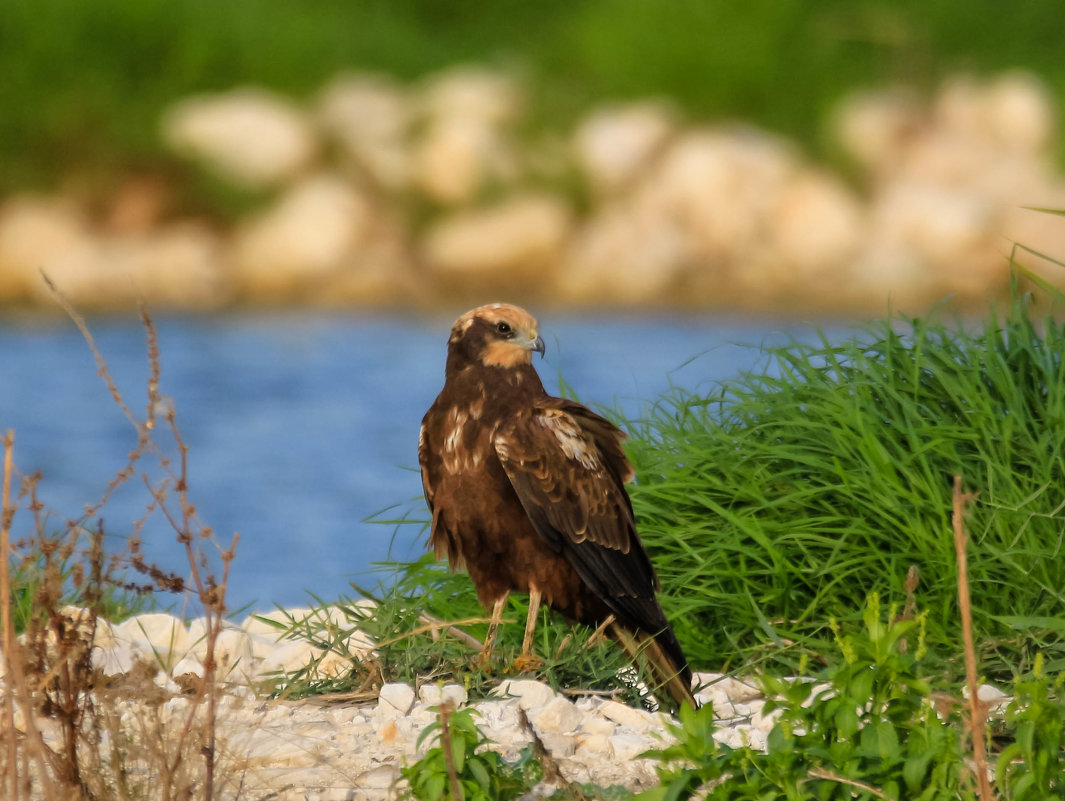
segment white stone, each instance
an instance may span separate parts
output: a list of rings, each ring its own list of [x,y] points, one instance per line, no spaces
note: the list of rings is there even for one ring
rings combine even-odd
[[[171,107],[164,116],[162,131],[164,141],[177,152],[202,161],[232,181],[248,188],[263,188],[291,179],[310,164],[317,150],[317,144],[312,127],[300,110],[287,100],[264,90],[245,88],[225,93],[188,98]]]
[[[613,735],[609,738],[614,757],[623,762],[635,759],[641,754],[657,745],[653,740],[640,734],[630,733],[622,733]]]
[[[114,635],[117,641],[129,643],[132,649],[156,658],[160,664],[167,666],[187,652],[190,645],[187,631],[183,622],[174,616],[164,613],[147,613],[130,618],[114,627]]]
[[[583,720],[583,716],[573,703],[560,696],[556,696],[553,700],[542,706],[534,707],[528,710],[529,720],[538,730],[547,733],[562,733],[575,731],[581,724]]]
[[[658,721],[657,717],[645,711],[611,700],[605,700],[598,712],[604,717],[621,725],[632,728],[645,729],[657,725]]]
[[[370,789],[388,789],[398,780],[400,776],[397,766],[383,765],[364,772],[356,777],[355,782],[358,787]]]
[[[304,668],[313,662],[322,658],[323,654],[322,650],[306,640],[299,639],[282,641],[262,660],[258,667],[259,674],[265,677],[274,674],[287,674]]]
[[[107,646],[98,646],[93,649],[92,656],[92,663],[94,668],[99,670],[105,675],[111,676],[124,674],[131,670],[136,661],[136,656],[128,643],[117,643]]]
[[[464,117],[448,117],[434,123],[426,130],[413,155],[412,180],[427,197],[444,204],[459,204],[472,201],[490,181],[505,182],[512,178],[516,170],[513,154],[499,131],[474,118]]]
[[[24,196],[10,199],[0,206],[0,300],[23,300],[32,296],[41,297],[48,291],[39,273],[52,274],[56,264],[68,261],[82,251],[91,250],[93,241],[86,216],[74,205],[66,201],[44,197]]]
[[[464,118],[491,125],[501,125],[515,120],[522,112],[522,94],[518,85],[508,76],[497,71],[467,66],[459,66],[434,75],[423,85],[420,102],[423,114],[431,118]]]
[[[594,188],[603,193],[617,192],[631,185],[662,151],[677,129],[674,113],[662,103],[641,102],[596,110],[579,124],[574,136],[574,145],[577,161]]]
[[[548,276],[558,260],[571,226],[571,214],[563,202],[548,195],[530,194],[514,197],[492,207],[457,213],[444,218],[431,227],[425,237],[423,249],[427,263],[437,275],[448,279],[493,277],[515,283],[532,276]]]
[[[615,723],[600,717],[586,717],[582,722],[580,728],[580,733],[588,735],[611,735],[615,733],[616,727]]]
[[[523,680],[504,680],[493,692],[504,697],[509,696],[518,699],[518,706],[527,711],[534,708],[545,706],[556,698],[556,693],[550,686],[543,682],[527,679]]]
[[[350,157],[379,185],[392,191],[404,189],[409,181],[410,166],[409,137],[415,111],[407,92],[390,78],[384,76],[361,74],[341,74],[324,88],[317,99],[317,115],[323,126],[344,148]]]
[[[839,271],[855,257],[866,234],[867,222],[862,204],[854,192],[847,188],[840,179],[820,170],[804,169],[796,174],[782,186],[769,214],[770,235],[773,241],[774,259],[780,265],[772,278],[784,280],[786,271],[794,271],[802,289],[816,295],[822,290],[831,291],[833,282],[838,281]],[[814,278],[826,279],[827,286],[814,287],[804,283]]]
[[[897,172],[911,144],[927,127],[928,121],[915,98],[910,93],[896,92],[870,92],[853,95],[844,100],[835,114],[834,128],[835,136],[846,152],[874,177],[887,175]]]
[[[549,733],[542,735],[541,740],[548,752],[553,757],[557,759],[567,758],[573,756],[576,750],[576,738],[566,734]]]
[[[446,684],[442,689],[442,701],[449,702],[455,709],[460,708],[466,704],[468,697],[467,691],[462,685],[454,684]]]
[[[382,686],[379,695],[378,711],[388,716],[406,715],[414,704],[415,698],[414,689],[408,684],[396,682],[397,683],[387,683]]]
[[[611,734],[596,733],[578,735],[577,742],[576,758],[583,761],[595,761],[613,758],[613,750],[610,739]]]
[[[233,270],[242,290],[247,296],[290,300],[307,290],[307,283],[348,267],[360,244],[364,242],[371,225],[371,208],[366,198],[351,185],[335,175],[321,174],[306,179],[288,189],[270,209],[239,228],[234,239]]]
[[[985,104],[985,118],[991,135],[997,143],[1006,148],[1044,156],[1052,148],[1056,131],[1057,116],[1053,94],[1045,82],[1033,74],[1020,71],[1011,71],[997,78],[988,86]]]

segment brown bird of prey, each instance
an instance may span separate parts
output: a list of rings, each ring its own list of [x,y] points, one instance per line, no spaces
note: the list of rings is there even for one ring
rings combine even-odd
[[[522,653],[515,664],[519,669],[539,662],[531,653],[533,634],[541,601],[567,618],[593,626],[606,624],[628,653],[642,652],[655,682],[679,702],[693,705],[690,667],[656,597],[657,577],[636,531],[631,503],[624,486],[634,472],[622,449],[625,433],[578,402],[548,396],[532,364],[531,355],[545,352],[535,318],[519,307],[497,303],[476,308],[460,316],[450,331],[444,387],[424,417],[420,431],[419,454],[425,496],[432,515],[430,543],[438,559],[446,553],[451,570],[466,568],[491,621],[482,658],[487,660],[509,591],[528,593],[530,602]]]

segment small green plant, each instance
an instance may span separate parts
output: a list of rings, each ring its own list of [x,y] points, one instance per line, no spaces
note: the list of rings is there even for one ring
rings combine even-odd
[[[1059,673],[1054,679],[1043,674],[1043,659],[1037,654],[1032,674],[1016,680],[1013,699],[1007,708],[1005,717],[1008,725],[1015,726],[1012,742],[1003,749],[997,760],[996,771],[997,782],[1005,797],[1014,801],[1045,801],[1049,799],[1065,799],[1065,702],[1062,691],[1065,686],[1065,673]]]
[[[535,758],[532,744],[523,749],[517,762],[508,762],[499,754],[486,748],[490,742],[478,729],[473,719],[473,709],[455,711],[446,704],[439,707],[439,719],[424,729],[418,739],[419,748],[429,737],[437,736],[438,744],[430,749],[415,763],[402,769],[402,774],[410,784],[402,798],[428,801],[505,801],[526,793],[542,779],[543,771]]]
[[[975,798],[956,710],[951,709],[941,718],[933,704],[930,685],[918,675],[917,666],[924,650],[924,617],[893,621],[896,609],[883,622],[877,594],[869,596],[864,616],[865,635],[845,636],[834,626],[843,663],[825,670],[820,682],[765,678],[765,690],[772,699],[763,707],[766,714],[777,712],[779,717],[768,737],[765,754],[752,747],[732,748],[714,741],[713,709],[681,710],[679,726],[671,727],[679,742],[654,754],[662,761],[660,786],[637,797],[646,801],[674,801],[693,797],[698,788],[709,787],[706,798],[721,801],[745,799],[915,799],[941,801]]]

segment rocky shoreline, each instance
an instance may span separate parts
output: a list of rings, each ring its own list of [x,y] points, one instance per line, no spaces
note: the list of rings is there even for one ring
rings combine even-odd
[[[984,80],[958,75],[927,97],[894,87],[844,99],[825,125],[847,171],[813,162],[797,145],[771,132],[732,122],[691,122],[664,100],[651,99],[593,109],[568,131],[531,129],[523,85],[505,74],[467,66],[407,85],[382,75],[344,74],[301,102],[251,87],[181,100],[161,120],[161,136],[175,154],[223,185],[258,198],[245,213],[225,221],[182,212],[185,200],[168,180],[150,172],[118,178],[110,195],[88,198],[76,190],[0,198],[0,308],[55,308],[39,272],[44,269],[72,301],[83,309],[125,309],[143,299],[154,309],[215,310],[247,305],[426,308],[503,296],[542,306],[885,312],[888,305],[920,313],[949,294],[960,305],[982,308],[1009,284],[1007,264],[1014,242],[1061,260],[1065,252],[1065,225],[1029,207],[1065,208],[1065,179],[1058,168],[1055,97],[1035,76],[1015,72]],[[1058,286],[1065,286],[1060,268],[1027,253],[1022,261]]]
[[[326,695],[298,701],[270,699],[257,688],[263,680],[316,662],[322,674],[337,675],[373,646],[362,636],[352,637],[349,656],[322,660],[323,653],[305,640],[288,640],[268,620],[325,624],[332,613],[327,609],[304,609],[249,616],[240,626],[228,624],[218,638],[216,649],[220,686],[216,718],[217,798],[270,801],[381,801],[398,797],[401,770],[433,745],[432,739],[417,747],[419,733],[438,716],[434,709],[444,700],[456,708],[472,706],[478,726],[504,758],[513,762],[535,737],[558,768],[560,776],[536,787],[533,797],[549,794],[561,781],[643,789],[657,784],[653,760],[638,758],[643,752],[669,743],[668,716],[630,707],[603,694],[555,690],[540,681],[515,679],[503,681],[492,698],[470,702],[462,685],[391,683],[359,697]],[[103,727],[111,738],[164,742],[180,735],[189,720],[201,727],[206,705],[190,691],[203,671],[206,649],[202,620],[186,623],[168,614],[149,612],[114,625],[98,620],[91,660],[101,675],[98,706],[119,723]],[[762,748],[773,720],[761,712],[764,699],[755,686],[721,674],[697,674],[698,700],[713,704],[719,727],[714,737],[735,747],[747,743]],[[48,717],[35,721],[47,744],[61,747],[60,724]],[[150,778],[151,767],[127,756],[129,776]],[[82,613],[72,608],[66,614],[76,622]]]

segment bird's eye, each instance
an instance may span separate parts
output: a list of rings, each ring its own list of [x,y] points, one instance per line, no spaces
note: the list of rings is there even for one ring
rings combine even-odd
[[[497,332],[504,335],[512,334],[512,328],[507,322],[501,321],[497,323],[496,328]]]

